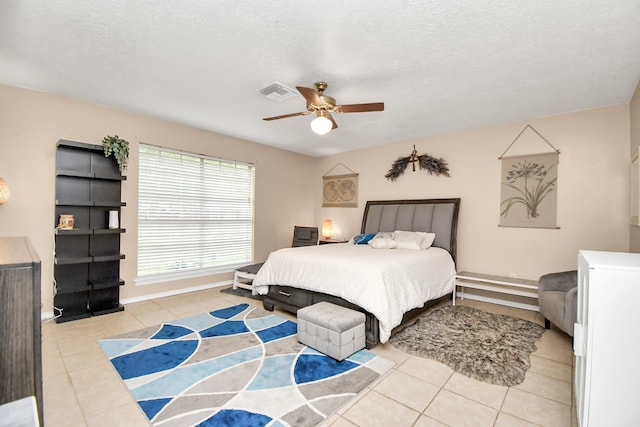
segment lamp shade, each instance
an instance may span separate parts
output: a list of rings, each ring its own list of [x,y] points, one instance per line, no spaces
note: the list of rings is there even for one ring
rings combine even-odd
[[[0,178],[0,205],[4,204],[9,200],[10,194],[9,188],[6,182],[3,178]]]
[[[327,118],[323,115],[319,114],[311,123],[311,128],[316,134],[323,135],[329,132],[332,128],[332,122]]]
[[[333,227],[332,220],[330,219],[325,219],[323,223],[322,230],[322,234],[325,239],[329,239],[332,237],[333,231]]]

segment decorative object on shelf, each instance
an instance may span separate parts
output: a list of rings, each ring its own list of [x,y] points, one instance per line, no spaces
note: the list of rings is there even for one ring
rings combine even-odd
[[[111,229],[117,229],[119,228],[119,224],[118,211],[116,210],[110,210],[109,213],[108,217],[109,219],[108,224],[108,228]]]
[[[117,135],[111,136],[108,135],[103,138],[102,142],[103,150],[104,148],[105,157],[113,156],[117,162],[120,172],[123,173],[126,168],[129,154],[129,142],[121,138]]]
[[[343,164],[339,162],[329,170],[323,177],[323,200],[322,207],[357,207],[358,193],[358,174]],[[332,175],[327,175],[340,165],[352,173],[348,174]]]
[[[8,185],[4,179],[0,177],[0,205],[4,204],[9,200],[10,196],[10,191]]]
[[[59,223],[57,228],[63,230],[70,230],[74,228],[74,222],[75,224],[74,215],[70,214],[61,214],[59,219]]]
[[[413,172],[416,172],[416,163],[418,163],[420,169],[425,169],[430,174],[450,176],[447,162],[442,158],[438,159],[426,154],[418,155],[414,144],[413,150],[410,156],[398,158],[393,164],[385,176],[388,180],[395,181],[399,176],[403,174],[409,163],[411,163]]]
[[[322,230],[322,234],[325,239],[329,239],[332,237],[333,231],[333,227],[332,220],[330,219],[325,219],[323,223]]]
[[[525,127],[499,158],[502,162],[501,185],[501,207],[500,226],[509,227],[542,228],[558,228],[556,224],[557,200],[557,169],[560,151],[556,149],[537,131],[530,124]],[[554,152],[503,157],[506,152],[514,145],[527,129],[531,129],[536,135],[553,148]]]

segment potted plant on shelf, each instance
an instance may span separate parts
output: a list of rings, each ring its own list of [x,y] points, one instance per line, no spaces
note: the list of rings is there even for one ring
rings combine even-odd
[[[117,135],[111,136],[108,135],[103,138],[102,143],[104,151],[105,157],[113,156],[117,162],[120,172],[123,173],[126,168],[129,154],[129,142],[121,138]]]

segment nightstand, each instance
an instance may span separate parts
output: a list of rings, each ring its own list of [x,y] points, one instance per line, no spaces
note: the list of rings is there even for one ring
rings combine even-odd
[[[320,245],[328,244],[341,243],[347,243],[347,240],[326,239],[320,239],[318,243]]]

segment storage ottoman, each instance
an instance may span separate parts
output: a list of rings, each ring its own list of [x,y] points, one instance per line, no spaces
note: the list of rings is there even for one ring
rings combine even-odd
[[[365,347],[365,314],[354,310],[326,302],[320,302],[297,311],[298,325],[298,341],[339,361],[343,360],[357,351]]]

